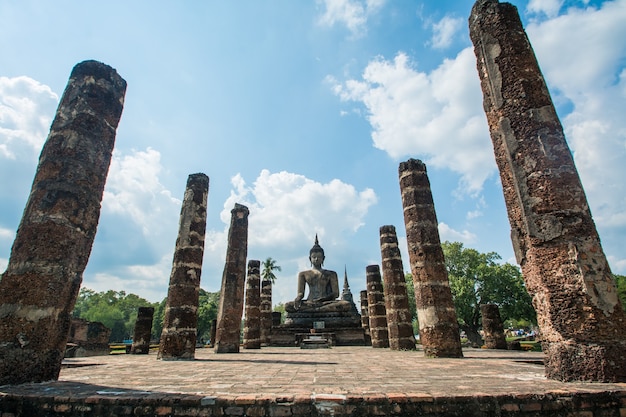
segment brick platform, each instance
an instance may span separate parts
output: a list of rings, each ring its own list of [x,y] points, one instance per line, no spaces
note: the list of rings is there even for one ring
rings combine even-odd
[[[545,379],[541,353],[514,351],[465,349],[463,359],[425,359],[422,351],[395,351],[365,347],[339,347],[311,350],[271,347],[231,354],[216,354],[210,349],[197,349],[195,361],[157,361],[155,352],[148,355],[123,355],[67,359],[59,381],[53,382],[0,387],[0,417],[77,416],[254,416],[382,416],[626,416],[626,384],[564,383]]]

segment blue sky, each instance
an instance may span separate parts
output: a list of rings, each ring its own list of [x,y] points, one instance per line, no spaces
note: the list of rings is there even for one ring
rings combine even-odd
[[[505,261],[514,262],[505,207],[485,118],[473,51],[468,36],[467,21],[473,1],[387,1],[383,0],[271,1],[105,2],[5,0],[0,2],[0,271],[5,269],[35,172],[38,156],[73,65],[92,58],[114,67],[129,84],[107,182],[99,228],[82,285],[97,291],[124,290],[157,302],[166,296],[184,188],[189,174],[203,172],[210,177],[207,229],[201,287],[209,291],[219,291],[224,263],[230,211],[236,202],[250,207],[248,259],[274,258],[282,267],[274,291],[274,303],[295,298],[297,271],[308,268],[308,253],[316,233],[326,253],[325,267],[341,273],[346,269],[355,298],[365,286],[365,266],[380,263],[379,226],[395,225],[400,240],[405,270],[409,270],[397,172],[399,163],[413,157],[427,163],[442,240],[459,241],[482,252],[497,251]],[[626,185],[626,1],[533,0],[516,2],[563,123],[611,267],[614,273],[626,274]]]

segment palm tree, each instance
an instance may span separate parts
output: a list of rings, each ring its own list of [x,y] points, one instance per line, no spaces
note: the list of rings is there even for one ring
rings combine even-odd
[[[277,265],[275,260],[269,257],[263,262],[263,268],[261,276],[263,280],[268,280],[274,283],[277,278],[273,271],[280,271],[282,270],[281,266]]]

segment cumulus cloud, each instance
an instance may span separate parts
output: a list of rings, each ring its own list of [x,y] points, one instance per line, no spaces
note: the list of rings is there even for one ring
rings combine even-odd
[[[550,18],[557,16],[563,4],[563,0],[530,0],[526,8],[526,12],[533,14],[543,14]]]
[[[441,222],[438,224],[438,228],[441,242],[449,241],[452,242],[461,242],[466,245],[474,244],[477,240],[477,236],[474,234],[466,230],[460,231],[455,230],[445,223]]]
[[[353,37],[361,37],[366,31],[366,26],[368,17],[380,10],[384,4],[386,0],[368,0],[364,1],[356,0],[318,0],[318,3],[323,5],[324,9],[324,13],[318,18],[318,23],[323,26],[345,25],[351,33]]]
[[[146,236],[159,229],[164,218],[177,218],[176,214],[180,209],[181,201],[171,196],[171,192],[164,187],[159,180],[159,175],[162,169],[159,151],[148,148],[144,151],[134,151],[129,155],[123,155],[120,151],[115,151],[112,160],[103,199],[103,210],[130,217],[141,229]]]
[[[454,38],[465,25],[465,19],[448,16],[444,16],[440,21],[435,23],[432,25],[433,33],[431,44],[434,49],[444,49],[450,46],[453,42]]]
[[[449,169],[461,175],[459,190],[472,194],[478,193],[486,179],[495,172],[495,164],[484,113],[482,109],[482,95],[475,67],[475,57],[471,48],[465,48],[453,59],[447,59],[431,73],[421,72],[413,66],[405,53],[399,52],[392,61],[379,58],[370,62],[363,72],[361,80],[351,79],[341,83],[335,81],[333,90],[342,100],[362,103],[367,110],[367,117],[372,127],[372,137],[375,147],[388,153],[393,158],[422,157],[429,166]]]
[[[250,243],[262,247],[271,245],[287,247],[295,241],[309,242],[316,233],[322,238],[331,239],[340,239],[343,234],[351,235],[364,224],[364,218],[370,206],[377,202],[377,198],[373,190],[368,188],[359,192],[351,185],[335,179],[327,183],[319,183],[301,175],[284,171],[273,173],[263,169],[252,185],[248,186],[239,174],[232,179],[234,189],[224,205],[221,217],[226,224],[230,223],[230,211],[236,203],[245,204],[250,210]]]
[[[537,56],[550,87],[559,101],[568,103],[573,110],[562,119],[566,135],[574,156],[596,223],[603,228],[626,227],[626,186],[621,179],[626,177],[626,119],[623,114],[626,104],[626,73],[623,67],[626,55],[626,1],[605,2],[601,8],[571,9],[566,14],[547,21],[528,25],[527,30]]]
[[[59,98],[48,86],[44,85],[33,79],[25,76],[10,78],[0,76],[0,158],[17,159],[20,155],[24,154],[31,158],[35,157],[40,151],[49,131],[52,119],[55,113]]]

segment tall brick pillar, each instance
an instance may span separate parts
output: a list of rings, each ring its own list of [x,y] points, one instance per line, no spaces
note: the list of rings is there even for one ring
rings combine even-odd
[[[250,260],[248,263],[248,270],[246,282],[245,303],[245,324],[243,334],[243,348],[248,349],[260,349],[261,345],[260,336],[260,260]]]
[[[270,343],[272,323],[272,284],[271,280],[263,279],[261,283],[260,318],[260,337],[261,345],[268,346]]]
[[[487,349],[507,349],[507,344],[503,325],[498,306],[495,304],[482,304],[480,307],[482,319],[482,324],[484,335],[484,341]]]
[[[370,265],[366,267],[366,281],[368,308],[370,335],[373,348],[389,348],[389,340],[387,324],[386,310],[382,282],[379,265]]]
[[[12,248],[7,269],[0,278],[0,385],[39,382],[58,379],[69,333],[72,313],[82,280],[82,275],[89,258],[99,219],[102,196],[115,142],[116,130],[121,116],[126,88],[126,83],[113,68],[95,61],[85,61],[75,66],[60,102],[47,139],[42,150],[32,187]]]
[[[195,356],[195,349],[197,333],[199,294],[206,225],[208,190],[209,192],[209,178],[204,174],[199,173],[189,175],[180,214],[179,233],[176,242],[170,279],[164,320],[157,358],[165,360],[193,360]]]
[[[379,228],[384,288],[384,292],[389,342],[389,347],[393,350],[416,350],[415,338],[413,334],[412,319],[409,306],[404,270],[395,227],[391,225],[386,225]]]
[[[475,3],[469,19],[470,35],[474,46],[484,99],[483,105],[487,118],[508,212],[514,251],[522,270],[527,289],[532,296],[542,337],[546,377],[563,381],[626,381],[626,316],[617,295],[615,282],[603,251],[575,165],[541,71],[516,9],[513,5],[492,0],[480,0]]]
[[[409,256],[413,280],[419,326],[420,339],[426,357],[463,357],[459,329],[454,306],[438,230],[438,225],[429,181],[425,165],[419,160],[411,159],[399,165],[399,175]]]
[[[248,226],[249,211],[247,207],[236,203],[234,208],[231,212],[231,220],[229,232],[225,266],[222,279],[220,299],[217,322],[216,340],[214,344],[216,353],[238,353],[240,344],[240,333],[244,302],[245,270],[247,254]]]
[[[133,340],[131,348],[131,354],[149,354],[151,334],[154,312],[154,307],[139,307],[138,310],[137,317],[134,329]]]

